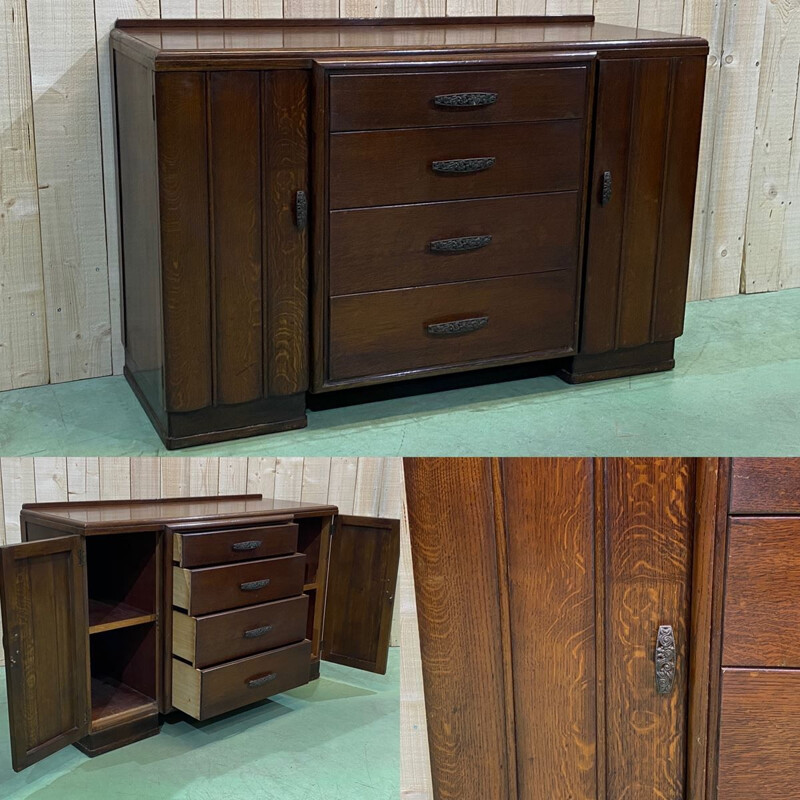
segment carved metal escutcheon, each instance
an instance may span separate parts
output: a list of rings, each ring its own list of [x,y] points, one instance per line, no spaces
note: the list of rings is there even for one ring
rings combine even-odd
[[[676,667],[676,650],[674,634],[672,626],[666,625],[659,627],[655,655],[655,672],[657,693],[664,695],[671,693],[674,686]]]
[[[460,93],[441,95],[435,97],[434,102],[436,106],[446,108],[474,108],[492,105],[498,101],[498,94],[494,92],[468,92],[466,93]]]
[[[439,336],[455,336],[473,332],[481,329],[487,326],[489,319],[487,315],[483,317],[479,317],[432,324],[427,325],[427,330],[430,335]]]
[[[459,159],[435,161],[432,164],[433,171],[445,175],[456,175],[474,173],[486,170],[494,166],[496,162],[496,157],[482,157],[478,158]]]
[[[478,235],[441,240],[431,241],[429,245],[430,250],[435,253],[453,253],[473,251],[486,247],[492,242],[492,235]]]

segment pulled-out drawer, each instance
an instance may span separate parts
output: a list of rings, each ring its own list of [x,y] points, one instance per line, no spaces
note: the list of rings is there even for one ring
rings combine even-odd
[[[464,70],[399,72],[364,74],[333,74],[330,79],[330,131],[364,130],[497,122],[517,122],[577,118],[585,113],[588,67],[584,64],[572,66],[541,67],[494,70]]]
[[[800,668],[800,601],[800,517],[744,517],[730,519],[723,638],[723,665],[750,667],[787,667]]]
[[[233,562],[282,555],[292,554],[297,551],[298,527],[296,523],[272,525],[212,531],[203,531],[174,534],[173,559],[182,567],[194,567]]]
[[[309,599],[307,595],[292,598],[199,617],[194,617],[177,610],[173,610],[173,654],[182,658],[198,669],[304,640],[306,633]]]
[[[336,211],[330,215],[330,296],[578,268],[578,195],[575,191],[553,194],[529,195],[428,204]]]
[[[571,352],[575,342],[575,271],[560,271],[515,277],[337,297],[330,301],[330,346],[329,378],[335,382],[456,366],[487,366],[507,360],[554,356]]]
[[[192,569],[173,567],[173,604],[196,616],[298,595],[302,594],[305,566],[305,556],[300,553],[290,556],[246,562],[238,564]]]
[[[800,761],[797,744],[800,739],[800,671],[727,669],[723,671],[717,800],[761,800],[767,798],[786,800],[800,800]]]
[[[307,640],[302,642],[205,669],[197,669],[173,657],[173,706],[198,720],[203,720],[265,699],[271,696],[308,683],[310,670],[311,642]]]
[[[330,208],[335,209],[549,192],[577,190],[582,184],[585,121],[581,119],[549,122],[484,125],[332,134],[330,138]]]

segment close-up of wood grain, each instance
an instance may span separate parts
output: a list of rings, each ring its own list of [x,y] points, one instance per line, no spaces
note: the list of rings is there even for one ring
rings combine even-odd
[[[1,0],[3,93],[0,97],[0,281],[0,390],[121,373],[123,359],[120,330],[119,241],[116,204],[117,184],[108,37],[116,18],[202,18],[425,17],[438,16],[594,13],[600,22],[699,35],[711,41],[689,291],[690,300],[800,287],[800,202],[800,147],[795,146],[800,38],[800,0],[470,0],[147,0],[100,3],[84,0],[55,4]]]

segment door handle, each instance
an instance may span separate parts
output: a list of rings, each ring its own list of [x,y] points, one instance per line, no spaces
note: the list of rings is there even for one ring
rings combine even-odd
[[[479,235],[475,236],[471,236],[440,240],[431,241],[428,248],[435,253],[456,253],[467,252],[481,249],[489,245],[492,241],[492,235]]]
[[[613,194],[613,184],[612,173],[609,171],[604,171],[602,178],[601,199],[600,197],[601,206],[607,206],[611,201]]]
[[[655,653],[655,677],[657,694],[666,695],[671,693],[674,687],[676,668],[676,648],[673,627],[668,625],[661,625],[658,631]]]
[[[306,192],[302,190],[296,192],[295,205],[295,209],[296,225],[299,230],[303,230],[307,227],[308,221],[308,198]]]
[[[432,168],[436,173],[444,175],[460,175],[480,172],[488,169],[494,166],[496,162],[496,157],[481,157],[474,158],[433,161]]]
[[[489,106],[497,102],[499,95],[495,92],[468,92],[466,93],[460,93],[439,95],[434,98],[434,104],[441,108],[473,108]]]

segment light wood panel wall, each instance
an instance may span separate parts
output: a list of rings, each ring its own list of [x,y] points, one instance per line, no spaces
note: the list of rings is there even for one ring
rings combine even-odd
[[[794,135],[800,113],[797,70],[800,63],[800,0],[103,0],[72,0],[62,3],[1,0],[0,68],[5,88],[0,101],[0,390],[121,372],[118,242],[108,35],[116,17],[235,17],[398,16],[595,13],[600,21],[702,35],[712,42],[690,286],[690,300],[800,286],[800,139]]]

